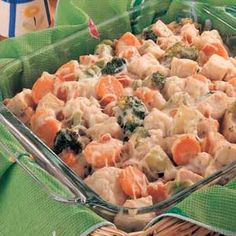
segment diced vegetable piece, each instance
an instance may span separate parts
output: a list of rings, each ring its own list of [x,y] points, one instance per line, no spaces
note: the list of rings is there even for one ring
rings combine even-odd
[[[170,160],[166,153],[163,150],[160,146],[156,146],[150,150],[148,154],[144,157],[145,162],[150,170],[153,171],[158,172],[162,172],[162,173],[168,168],[172,166],[174,166],[173,165]]]
[[[118,122],[125,131],[125,136],[127,136],[135,130],[135,128],[141,126],[143,123],[143,119],[145,118],[147,111],[145,106],[137,97],[131,96],[123,96],[118,99],[117,104],[116,115]]]
[[[154,203],[157,203],[162,201],[168,198],[168,194],[166,185],[162,182],[160,181],[156,181],[158,182],[150,183],[149,184],[147,188],[148,194],[152,196],[152,199]]]
[[[227,51],[224,46],[220,43],[216,42],[217,43],[213,43],[209,44],[209,43],[204,46],[202,50],[206,56],[210,57],[211,55],[216,54],[223,57],[227,59],[229,56]]]
[[[136,146],[137,145],[138,145],[140,139],[147,138],[147,137],[151,137],[151,136],[148,130],[143,127],[137,127],[134,131],[132,135],[130,136],[129,141],[133,143],[135,148]]]
[[[122,190],[129,196],[133,198],[137,198],[148,195],[147,194],[147,184],[148,182],[146,177],[138,168],[130,166],[129,166],[122,170],[122,171],[120,175],[119,180]]]
[[[178,110],[173,120],[171,129],[171,133],[174,134],[193,133],[197,134],[197,130],[199,122],[204,119],[204,116],[196,109],[195,108],[183,105],[181,105]]]
[[[38,103],[40,99],[50,92],[53,93],[54,88],[54,84],[55,80],[54,81],[54,76],[49,74],[50,73],[44,72],[43,72],[42,76],[35,82],[32,88],[32,95],[33,99],[36,104]]]
[[[55,119],[49,119],[45,121],[43,125],[39,127],[36,131],[36,135],[40,138],[50,147],[51,147],[53,146],[53,142],[57,133],[60,129],[61,127],[61,123]]]
[[[159,72],[156,72],[154,73],[150,76],[146,78],[143,82],[143,85],[159,89],[160,90],[164,87],[166,79],[166,76]]]
[[[111,102],[116,100],[120,97],[124,95],[124,90],[122,85],[115,77],[111,76],[103,76],[105,77],[101,77],[97,84],[96,89],[96,94],[99,99],[100,99],[102,104],[105,105],[106,105]]]
[[[171,150],[172,152],[173,158],[176,164],[179,165],[185,165],[191,162],[192,158],[201,151],[201,148],[199,143],[195,137],[187,134],[180,137],[174,142]]]
[[[77,154],[82,152],[83,146],[80,140],[80,136],[78,131],[67,129],[61,129],[57,134],[54,142],[53,151],[57,154],[61,153],[64,149],[70,148],[71,150]]]
[[[107,41],[107,44],[106,41],[104,41],[96,47],[95,54],[100,56],[101,57],[113,56],[114,55],[114,51],[112,47],[112,41],[109,40],[109,45]]]
[[[189,59],[195,61],[198,59],[199,52],[197,48],[195,46],[191,46],[183,43],[182,42],[178,42],[171,47],[166,50],[166,54],[165,57],[167,58],[171,58],[175,57],[178,58]]]
[[[67,63],[61,66],[56,72],[56,76],[58,76],[61,81],[73,81],[78,79],[77,70],[79,68],[79,64],[78,61],[74,60],[72,60]]]
[[[118,58],[114,57],[111,61],[107,63],[105,67],[102,70],[102,74],[115,74],[121,72],[124,68],[124,64],[125,66],[126,62],[123,58]]]
[[[166,185],[167,190],[169,195],[173,195],[176,194],[181,191],[191,186],[193,184],[189,181],[180,182],[178,181],[169,181]]]
[[[81,155],[76,154],[75,152],[70,149],[64,149],[59,155],[62,161],[72,169],[76,174],[82,178],[85,178],[89,173],[90,175],[91,170],[91,166],[86,162],[84,157]]]
[[[60,156],[60,157],[69,167],[74,168],[72,167],[76,164],[78,156],[71,150],[70,149],[66,149],[64,150],[63,150]]]
[[[158,37],[157,36],[155,32],[150,28],[146,29],[145,29],[142,34],[143,38],[146,40],[151,40],[155,42],[156,43]]]
[[[136,37],[136,36],[129,32],[128,32],[121,36],[121,37],[118,41],[116,45],[116,55],[118,55],[123,51],[127,49],[127,47],[139,47],[141,44],[137,38]]]
[[[231,78],[228,82],[230,84],[235,87],[236,87],[236,77]]]
[[[97,168],[101,168],[105,166],[114,166],[116,162],[120,160],[120,156],[122,147],[123,145],[121,141],[116,139],[114,139],[109,135],[111,134],[103,134],[98,141],[93,141],[86,146],[83,152],[84,155],[88,163]]]

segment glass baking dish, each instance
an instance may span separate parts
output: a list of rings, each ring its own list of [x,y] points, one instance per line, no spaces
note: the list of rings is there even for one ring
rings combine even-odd
[[[11,153],[22,168],[30,174],[52,198],[58,201],[70,204],[83,204],[89,207],[107,219],[112,220],[115,215],[120,212],[124,214],[143,214],[151,212],[158,214],[162,212],[174,204],[180,201],[198,189],[205,187],[211,184],[224,184],[227,180],[236,176],[236,161],[218,171],[212,175],[181,191],[170,198],[152,206],[139,208],[130,208],[114,205],[104,200],[86,185],[80,177],[75,174],[72,170],[65,165],[61,159],[40,140],[24,125],[2,104],[0,104],[0,122],[5,125],[8,129],[19,141],[23,145],[30,155],[29,156],[16,153]],[[68,190],[68,195],[64,196],[54,191],[42,182],[40,178],[34,170],[36,167],[45,174],[54,176]],[[197,21],[200,15],[200,22],[209,23],[207,18],[202,18],[196,7],[190,8],[195,11],[189,11],[189,1],[183,1],[183,6],[182,7],[187,10],[176,16],[177,20],[180,17],[190,17]],[[136,21],[141,19],[145,21],[145,14],[139,17],[138,16],[138,11],[140,11],[140,5],[129,13],[134,23],[132,29],[138,32]],[[68,37],[67,42],[67,48],[63,48],[60,41],[54,49],[58,49],[58,54],[68,52],[70,46],[73,50],[74,44],[70,44],[70,40],[73,40],[73,37]],[[232,47],[233,51],[235,44],[235,37],[226,37],[228,45]],[[157,4],[147,4],[141,8],[144,9],[152,7],[158,7]],[[34,161],[30,160],[32,165],[27,164],[27,158],[31,156],[35,157]],[[236,33],[235,27],[231,25],[231,36],[233,35],[232,31]],[[111,22],[106,22],[100,27],[104,28]],[[75,53],[67,58],[67,60],[75,58]],[[111,20],[119,23],[119,17]],[[49,68],[40,68],[39,73]],[[211,13],[208,8],[203,9],[210,14]],[[1,142],[0,147],[7,149]],[[83,30],[76,36],[83,34]],[[216,19],[220,15],[214,15]],[[143,28],[148,25],[143,24]],[[175,7],[175,4],[170,7]],[[159,14],[154,17],[157,18]]]
[[[28,151],[29,155],[18,153],[12,153],[4,144],[0,143],[0,147],[13,156],[19,165],[35,180],[40,184],[44,191],[45,191],[54,199],[58,201],[70,204],[82,204],[89,207],[100,215],[109,220],[112,220],[115,215],[119,213],[134,215],[137,214],[143,214],[153,212],[159,214],[176,203],[180,201],[198,189],[209,186],[211,184],[224,184],[236,176],[236,160],[210,176],[179,192],[168,199],[148,207],[134,208],[124,207],[112,204],[104,200],[86,185],[81,178],[74,173],[71,169],[67,167],[59,157],[49,148],[29,129],[20,121],[0,102],[0,121],[21,144]],[[69,190],[69,197],[60,195],[54,192],[46,185],[41,181],[39,176],[35,172],[34,168],[41,169],[45,175],[51,175],[57,179],[61,184]],[[35,157],[35,165],[29,165],[25,159],[27,156],[32,163],[32,156]]]

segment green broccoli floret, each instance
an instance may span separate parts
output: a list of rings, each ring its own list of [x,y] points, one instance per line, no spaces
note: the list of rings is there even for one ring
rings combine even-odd
[[[173,58],[173,57],[189,59],[196,61],[197,60],[199,55],[199,51],[197,47],[188,45],[181,42],[178,42],[168,49],[167,50],[165,56],[167,58]]]
[[[149,28],[150,29],[145,29],[142,34],[143,38],[146,40],[151,40],[155,42],[156,42],[158,37],[157,36],[153,30]]]
[[[69,148],[75,152],[77,154],[82,152],[83,146],[81,142],[80,141],[80,136],[78,132],[73,130],[73,131],[69,129],[63,129],[58,132],[54,141],[53,151],[57,154],[61,153],[64,149]]]
[[[117,102],[117,108],[116,114],[118,122],[124,130],[125,132],[125,137],[129,136],[136,128],[143,125],[143,121],[147,113],[147,110],[145,106],[137,97],[131,96],[122,96]]]
[[[143,85],[146,86],[161,89],[159,90],[163,89],[163,88],[165,84],[166,78],[167,77],[159,72],[156,72],[154,73],[143,81]]]
[[[102,74],[115,74],[121,72],[124,68],[124,64],[125,66],[126,62],[123,58],[118,58],[114,57],[111,61],[106,64],[106,65],[102,70]]]

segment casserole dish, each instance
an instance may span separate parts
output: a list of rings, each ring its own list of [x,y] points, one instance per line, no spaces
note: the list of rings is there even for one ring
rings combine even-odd
[[[62,200],[65,202],[80,202],[88,205],[96,210],[101,214],[109,216],[113,216],[119,212],[134,214],[136,213],[139,214],[150,212],[160,212],[167,207],[180,200],[203,185],[207,184],[221,176],[221,175],[229,172],[235,168],[235,163],[225,167],[211,176],[180,192],[171,198],[153,206],[142,208],[135,209],[131,209],[114,205],[108,203],[103,200],[83,183],[80,178],[73,173],[69,168],[65,166],[63,162],[51,151],[35,136],[26,128],[16,120],[14,118],[6,109],[6,108],[2,106],[1,115],[2,113],[2,121],[19,139],[26,148],[35,156],[37,156],[38,160],[42,159],[41,164],[47,171],[52,172],[58,178],[75,193],[76,197],[72,200]],[[48,160],[50,164],[46,165]]]

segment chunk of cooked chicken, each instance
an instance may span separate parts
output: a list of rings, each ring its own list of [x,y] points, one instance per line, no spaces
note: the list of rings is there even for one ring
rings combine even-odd
[[[161,65],[158,61],[151,53],[147,53],[147,54],[142,55],[144,56],[134,58],[128,65],[127,68],[129,72],[139,76],[142,79],[146,78],[148,76],[152,75],[153,73],[158,71],[159,72],[165,75],[168,75],[169,73],[169,69]]]
[[[172,118],[165,113],[159,110],[154,108],[145,118],[144,121],[144,127],[147,129],[158,129],[162,130],[164,136],[167,136],[172,123]]]
[[[158,20],[153,26],[152,24],[152,29],[156,34],[157,35],[163,37],[169,37],[173,35],[173,32],[168,28],[166,24],[165,24],[160,20]]]
[[[206,44],[213,43],[223,43],[220,35],[218,31],[216,30],[212,30],[210,31],[205,31],[199,36],[194,38],[193,40],[193,44],[199,48],[200,49],[202,49]]]
[[[142,230],[145,226],[151,219],[155,217],[155,213],[154,212],[150,213],[136,215],[134,211],[130,211],[130,215],[125,215],[122,213],[118,213],[115,217],[114,222],[117,227],[127,232],[131,232],[135,231]],[[137,199],[128,200],[125,202],[123,206],[133,208],[138,208],[150,206],[153,204],[152,201],[152,196],[147,196],[149,197],[145,197]]]
[[[171,76],[179,76],[177,77],[185,78],[192,75],[196,73],[198,68],[198,63],[192,60],[187,59],[183,59],[173,58],[171,64]]]
[[[222,118],[228,106],[228,98],[226,94],[222,92],[218,91],[214,93],[202,98],[200,102],[198,103],[197,108],[203,115],[207,117],[211,117],[215,119],[219,119]]]
[[[231,62],[218,55],[214,54],[209,59],[204,65],[201,71],[201,75],[202,74],[211,80],[222,80],[226,77],[227,73],[231,70],[232,66]]]
[[[236,144],[232,144],[227,142],[223,145],[219,146],[215,153],[214,157],[216,161],[216,163],[220,165],[221,166],[227,165],[231,163],[236,161]]]
[[[165,53],[165,51],[161,49],[159,45],[158,45],[154,42],[151,40],[146,40],[139,48],[139,50],[138,48],[140,54],[143,55],[147,53],[150,53],[158,59],[164,55]]]
[[[109,133],[112,137],[117,139],[121,139],[122,135],[122,130],[115,117],[109,117],[109,118],[105,120],[101,123],[98,123],[89,128],[86,133],[90,136],[91,136],[93,140],[98,139],[99,139],[100,136],[104,134]]]
[[[96,124],[104,122],[105,120],[109,118],[109,116],[102,112],[100,108],[100,106],[98,102],[95,98],[92,97],[89,99],[85,97],[78,97],[78,98],[68,101],[62,111],[65,118],[65,120],[74,122],[75,124],[75,118],[76,120],[77,125],[79,125],[82,118],[85,123],[86,126],[91,127]]]
[[[125,202],[126,198],[127,198],[125,194],[122,190],[118,180],[120,174],[122,170],[118,168],[112,167],[105,167],[95,171],[92,175],[89,176],[84,180],[87,185],[104,199],[113,204],[116,204],[121,205]]]
[[[189,77],[186,81],[185,91],[193,98],[196,99],[209,93],[209,84],[206,82],[202,81]]]
[[[228,110],[226,112],[224,116],[223,125],[223,134],[228,141],[232,143],[236,143],[236,117],[234,113]]]
[[[168,77],[165,82],[165,84],[163,90],[164,95],[166,99],[170,99],[172,95],[173,95],[178,92],[183,92],[185,88],[186,83],[186,79],[182,79],[176,76],[171,76],[173,77]]]
[[[24,89],[23,91],[19,93],[14,97],[10,99],[6,99],[4,102],[4,103],[12,113],[16,115],[24,124],[29,125],[30,121],[31,118],[34,112],[33,108],[34,104],[32,97],[32,91],[29,89]]]
[[[23,91],[17,94],[17,95],[10,99],[5,100],[5,103],[9,110],[17,116],[22,116],[27,108],[33,106],[32,91],[29,89],[24,89]]]
[[[197,154],[187,166],[185,166],[187,169],[199,175],[204,176],[205,176],[205,173],[206,169],[213,158],[211,155],[205,152],[201,152]]]
[[[189,170],[185,167],[180,168],[177,172],[176,176],[176,180],[180,182],[185,182],[187,181],[192,183],[193,184],[203,179],[204,178],[200,175],[193,172]]]
[[[199,30],[196,29],[195,24],[191,23],[188,23],[184,25],[183,26],[180,31],[180,35],[184,38],[183,39],[189,43],[192,43],[195,38],[199,35]]]
[[[56,113],[57,113],[62,110],[64,106],[64,102],[56,97],[56,96],[51,93],[49,93],[46,95],[39,101],[37,109],[43,108],[52,110]]]

